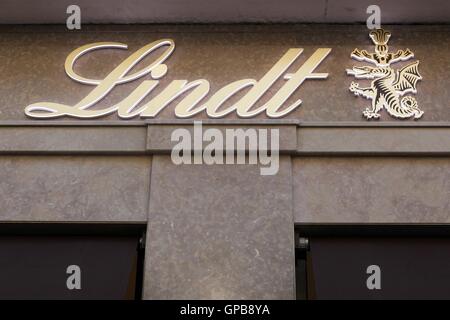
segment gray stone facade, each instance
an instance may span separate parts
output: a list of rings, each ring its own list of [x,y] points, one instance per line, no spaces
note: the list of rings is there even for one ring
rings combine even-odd
[[[345,76],[344,69],[354,63],[348,57],[354,47],[370,48],[365,28],[358,26],[294,26],[286,33],[286,26],[262,27],[215,26],[207,32],[204,27],[144,26],[122,27],[118,33],[110,26],[100,33],[97,26],[69,37],[53,27],[43,27],[34,33],[20,27],[1,27],[0,54],[2,58],[0,88],[0,222],[74,222],[141,223],[147,225],[144,288],[144,299],[295,299],[294,248],[294,228],[300,224],[358,223],[445,224],[450,222],[450,115],[448,87],[450,78],[449,48],[450,26],[393,26],[393,47],[411,47],[421,61],[424,79],[420,85],[419,99],[427,115],[420,121],[395,121],[384,115],[380,122],[366,122],[360,115],[367,101],[354,98],[347,89],[351,79]],[[221,128],[278,128],[280,132],[280,170],[276,176],[261,176],[257,165],[174,165],[170,158],[172,129],[181,127],[192,130],[193,120],[175,120],[169,107],[158,119],[124,121],[112,116],[94,121],[68,119],[41,121],[26,118],[22,110],[27,104],[38,101],[76,102],[90,90],[67,78],[63,69],[64,60],[70,51],[83,44],[100,40],[123,41],[136,49],[149,42],[172,34],[179,47],[169,66],[171,79],[194,79],[209,76],[216,89],[228,82],[244,78],[262,76],[288,47],[303,46],[310,53],[313,48],[329,46],[335,51],[319,68],[331,74],[327,81],[307,80],[295,98],[302,98],[305,104],[284,119],[273,120],[262,117],[246,120],[229,117],[212,121],[199,116],[205,126]],[[102,60],[92,73],[93,65],[86,61],[79,72],[92,75],[108,73],[113,60],[125,56],[103,53]],[[106,99],[107,104],[124,95],[132,86],[123,86]]]

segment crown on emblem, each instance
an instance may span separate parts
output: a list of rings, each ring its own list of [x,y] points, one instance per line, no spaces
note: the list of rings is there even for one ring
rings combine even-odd
[[[385,29],[377,29],[370,32],[369,35],[375,45],[387,45],[388,42],[391,36],[391,33],[388,31],[383,30]]]

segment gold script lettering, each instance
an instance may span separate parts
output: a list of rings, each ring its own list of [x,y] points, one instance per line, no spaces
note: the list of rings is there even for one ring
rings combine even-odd
[[[282,110],[286,101],[301,85],[307,79],[326,79],[329,73],[314,73],[314,71],[330,52],[330,48],[318,48],[295,73],[285,74],[289,68],[303,52],[303,48],[293,48],[288,50],[278,61],[260,80],[250,79],[238,80],[227,85],[220,89],[203,104],[200,102],[209,94],[210,86],[208,81],[204,79],[197,80],[190,82],[186,80],[174,80],[164,89],[144,105],[138,106],[159,84],[159,79],[166,75],[168,68],[163,62],[167,60],[173,52],[175,47],[174,41],[169,39],[162,39],[151,43],[143,47],[132,54],[103,79],[91,79],[80,76],[74,70],[75,63],[79,57],[92,51],[100,49],[127,49],[127,45],[115,42],[103,42],[85,45],[71,52],[65,61],[65,70],[68,76],[75,81],[83,84],[96,86],[93,90],[79,102],[73,106],[51,102],[42,102],[31,104],[25,108],[25,115],[34,118],[52,118],[67,116],[86,119],[100,117],[116,112],[120,118],[127,119],[139,116],[143,118],[154,118],[168,105],[177,98],[182,97],[181,101],[175,106],[174,112],[176,117],[183,118],[191,117],[203,111],[211,118],[221,118],[235,111],[239,117],[246,118],[255,116],[265,111],[267,116],[271,118],[278,118],[284,116],[295,109],[302,103],[300,99]],[[149,74],[152,79],[143,81],[132,93],[115,105],[102,109],[91,109],[94,105],[106,96],[115,86],[141,78]],[[270,88],[282,75],[287,82],[263,105],[255,108],[254,106]],[[157,49],[165,47],[164,52],[149,65],[134,73],[128,74],[139,62]],[[222,105],[233,96],[244,90],[249,90],[237,102],[223,110],[219,110]]]
[[[43,102],[30,105],[25,108],[26,115],[36,118],[53,118],[66,115],[81,118],[93,118],[103,116],[116,111],[120,104],[101,110],[85,110],[93,105],[106,96],[116,85],[135,80],[150,73],[154,79],[158,79],[165,75],[167,68],[163,63],[172,53],[175,46],[173,41],[169,39],[163,39],[149,44],[141,48],[131,55],[112,71],[105,79],[101,80],[86,79],[76,74],[73,69],[74,62],[81,56],[93,50],[108,48],[116,48],[127,49],[126,45],[119,43],[110,42],[96,43],[83,46],[72,52],[67,58],[65,64],[65,69],[68,76],[74,80],[83,84],[96,85],[96,88],[90,92],[87,96],[74,106],[67,105],[49,102]],[[160,57],[153,63],[139,71],[127,76],[125,76],[134,66],[152,52],[159,48],[165,46],[169,46]],[[136,92],[135,91],[130,98],[132,100],[143,100],[136,98]]]

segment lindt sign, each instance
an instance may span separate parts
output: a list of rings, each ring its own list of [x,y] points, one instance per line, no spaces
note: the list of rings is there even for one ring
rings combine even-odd
[[[162,89],[158,88],[160,81],[168,72],[168,67],[164,63],[171,55],[176,47],[172,39],[162,39],[146,45],[132,54],[107,75],[104,79],[88,79],[74,72],[74,65],[79,57],[95,50],[104,49],[127,49],[127,45],[115,42],[104,42],[88,44],[77,49],[70,53],[65,62],[65,70],[68,76],[75,81],[87,85],[95,86],[91,92],[75,105],[67,105],[55,102],[40,102],[29,105],[25,108],[26,115],[33,118],[55,118],[65,116],[88,119],[105,116],[116,112],[120,118],[127,119],[138,116],[142,118],[154,118],[175,99],[182,98],[174,108],[175,116],[181,118],[187,118],[203,112],[212,118],[220,118],[235,112],[239,117],[246,118],[253,117],[264,112],[269,118],[277,118],[282,117],[296,109],[302,103],[300,99],[289,105],[285,105],[287,100],[302,84],[307,79],[324,79],[328,77],[328,73],[315,73],[314,71],[330,52],[331,48],[318,48],[295,73],[287,73],[288,69],[303,52],[302,48],[290,48],[261,79],[244,79],[235,81],[211,94],[209,81],[205,79],[191,80],[174,80]],[[101,109],[92,108],[117,86],[148,76],[152,79],[145,80],[125,98],[117,104]],[[265,104],[258,105],[259,100],[281,76],[287,81]],[[142,60],[158,49],[165,51],[149,65],[133,73],[129,72]],[[224,108],[224,103],[242,90],[247,90],[246,94],[235,103],[228,107]],[[154,94],[153,98],[144,104],[139,104],[150,94]]]

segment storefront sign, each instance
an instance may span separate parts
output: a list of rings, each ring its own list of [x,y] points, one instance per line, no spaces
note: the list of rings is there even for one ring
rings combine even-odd
[[[287,69],[291,66],[302,53],[302,48],[290,48],[277,63],[258,81],[254,79],[243,79],[230,83],[213,94],[204,104],[199,103],[209,94],[210,88],[209,80],[201,79],[189,82],[188,80],[174,80],[150,101],[142,106],[137,105],[159,85],[159,80],[167,74],[168,68],[163,62],[168,59],[175,49],[175,42],[170,39],[163,39],[148,44],[134,53],[118,66],[104,79],[91,79],[80,76],[73,69],[76,60],[81,56],[95,50],[108,48],[127,49],[127,45],[115,42],[108,42],[88,44],[77,49],[68,56],[65,63],[65,70],[68,76],[79,83],[96,86],[93,90],[77,104],[72,106],[53,102],[42,102],[31,104],[25,108],[25,114],[33,118],[54,118],[64,116],[69,116],[79,118],[94,118],[104,116],[116,112],[120,118],[126,119],[138,116],[142,118],[153,118],[175,99],[184,96],[182,100],[175,106],[175,115],[180,118],[185,118],[193,116],[203,111],[211,118],[220,118],[234,112],[240,117],[249,118],[265,112],[268,117],[273,118],[282,117],[297,108],[302,103],[300,99],[288,106],[284,105],[286,101],[301,85],[307,79],[324,79],[328,77],[328,73],[314,73],[314,69],[330,54],[331,48],[318,48],[295,73],[286,73]],[[145,80],[127,97],[117,104],[101,110],[91,108],[98,102],[106,96],[115,86],[136,80],[149,74],[153,80]],[[286,82],[282,88],[272,96],[270,100],[261,106],[255,107],[258,101],[279,78],[284,75]],[[136,72],[129,74],[130,70],[147,56],[159,48],[165,48],[164,52],[149,65]],[[225,102],[243,89],[249,89],[246,95],[230,107],[224,109],[220,109]]]
[[[91,92],[74,105],[68,105],[55,102],[40,102],[29,105],[25,108],[25,114],[33,118],[54,118],[66,116],[84,119],[96,118],[116,113],[122,120],[135,117],[154,118],[174,100],[181,99],[174,108],[175,117],[188,118],[203,112],[210,118],[221,118],[233,113],[242,118],[252,118],[264,112],[268,118],[279,118],[287,115],[302,104],[301,98],[287,105],[287,101],[306,79],[326,79],[329,73],[316,73],[315,69],[331,53],[331,48],[318,48],[293,74],[287,71],[303,52],[303,48],[290,48],[261,79],[243,79],[235,81],[223,87],[214,93],[210,94],[210,83],[207,79],[189,80],[172,80],[162,91],[158,88],[160,81],[168,72],[168,67],[164,62],[174,53],[175,43],[170,39],[161,39],[146,45],[132,54],[107,75],[104,79],[85,78],[74,71],[74,66],[78,58],[92,51],[102,49],[128,49],[126,44],[115,42],[101,42],[85,45],[71,52],[65,61],[65,71],[70,78],[81,84],[95,86]],[[371,106],[362,112],[366,119],[378,119],[383,108],[393,117],[402,119],[409,118],[419,119],[425,113],[419,109],[417,101],[411,96],[401,97],[408,93],[416,93],[417,82],[422,79],[418,69],[419,61],[411,63],[398,70],[391,68],[392,63],[409,60],[415,55],[408,49],[390,53],[387,45],[391,34],[383,29],[378,29],[369,33],[375,47],[375,52],[370,53],[365,50],[354,49],[351,55],[354,59],[371,63],[374,66],[356,66],[351,69],[347,69],[347,73],[358,79],[372,79],[369,87],[360,87],[358,83],[352,82],[349,89],[356,96],[361,96],[371,100]],[[96,108],[97,103],[104,98],[117,86],[137,80],[150,74],[151,80],[144,80],[130,94],[117,104],[104,108]],[[131,73],[138,63],[157,50],[165,51],[149,65]],[[257,104],[280,77],[286,81],[277,92],[273,93],[266,103]],[[229,106],[225,105],[237,95],[241,95],[243,90],[248,91],[237,101]],[[141,105],[142,100],[157,91],[151,100]]]

